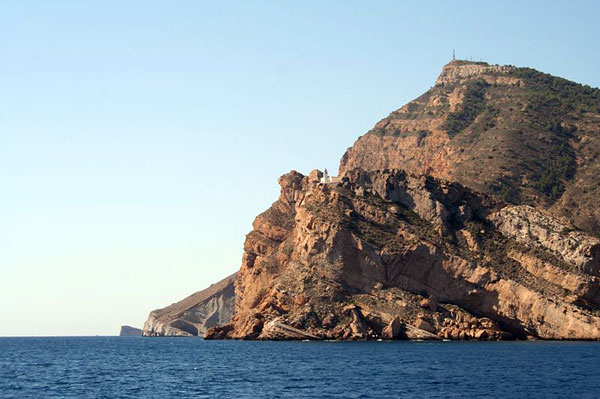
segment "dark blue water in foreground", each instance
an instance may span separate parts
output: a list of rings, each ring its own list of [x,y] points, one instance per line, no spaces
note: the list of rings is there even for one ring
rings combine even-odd
[[[253,342],[203,341],[199,339],[92,337],[86,338],[0,338],[0,398],[44,398],[61,397],[84,398],[159,398],[163,397],[226,398],[370,398],[393,397],[441,398],[476,397],[505,398],[600,398],[600,342],[496,342],[488,343],[468,342],[379,342],[357,343],[323,342]]]

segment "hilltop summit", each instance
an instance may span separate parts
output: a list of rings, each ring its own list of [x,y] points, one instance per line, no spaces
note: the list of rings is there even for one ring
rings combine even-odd
[[[600,235],[600,117],[600,90],[579,84],[527,68],[492,65],[482,62],[455,60],[445,66],[431,89],[378,122],[371,131],[358,139],[340,159],[340,174],[355,168],[366,170],[401,169],[459,182],[478,191],[494,195],[512,204],[526,204],[550,210],[554,215],[571,219],[576,227],[593,234]]]

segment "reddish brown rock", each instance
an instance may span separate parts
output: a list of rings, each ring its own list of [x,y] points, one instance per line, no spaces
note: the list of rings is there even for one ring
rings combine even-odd
[[[420,318],[418,318],[415,323],[414,326],[417,328],[427,331],[431,333],[436,333],[436,331],[434,327],[428,322]]]
[[[396,340],[401,338],[402,328],[402,323],[399,317],[394,317],[386,327],[383,330],[381,335],[383,339]]]
[[[437,311],[438,303],[434,296],[430,296],[429,298],[426,298],[422,300],[421,299],[420,306],[424,308],[428,308],[433,312]]]
[[[389,170],[372,172],[352,171],[342,176],[338,184],[314,184],[297,172],[281,177],[282,192],[278,201],[257,219],[244,247],[255,258],[252,267],[243,262],[236,281],[236,308],[231,323],[222,328],[209,331],[209,337],[247,339],[298,339],[304,334],[322,339],[397,339],[401,337],[411,339],[503,339],[535,337],[545,339],[598,339],[600,335],[600,315],[585,305],[596,298],[595,277],[561,257],[522,239],[518,240],[489,222],[504,204],[460,185],[400,171]],[[474,253],[472,244],[461,238],[465,230],[479,241],[480,250]],[[529,258],[545,263],[540,266]]]
[[[432,89],[388,116],[358,140],[341,158],[339,175],[332,184],[320,184],[321,172],[316,169],[306,176],[294,171],[280,177],[281,193],[277,202],[254,220],[253,229],[246,237],[241,267],[235,285],[235,313],[229,324],[209,331],[208,336],[244,339],[298,339],[304,335],[328,339],[368,339],[383,338],[488,340],[505,339],[600,339],[600,213],[600,186],[596,184],[600,170],[600,91],[527,69],[454,60],[445,67]],[[571,106],[550,109],[534,102],[555,91]]]
[[[600,90],[555,77],[530,69],[455,60],[445,66],[432,88],[380,121],[368,132],[357,139],[340,159],[339,176],[358,168],[369,171],[392,169],[403,169],[416,174],[425,174],[456,182],[516,204],[529,205],[546,209],[554,215],[571,219],[576,229],[600,236],[600,186],[596,183],[600,172],[600,114],[598,110]],[[549,92],[561,97],[564,106],[550,106]]]

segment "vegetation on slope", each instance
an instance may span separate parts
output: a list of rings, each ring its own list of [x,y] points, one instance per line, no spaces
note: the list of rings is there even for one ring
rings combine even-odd
[[[576,171],[576,155],[570,143],[575,137],[576,127],[567,122],[580,118],[584,112],[600,112],[600,90],[573,82],[528,68],[513,68],[510,74],[526,81],[524,98],[527,102],[523,111],[529,118],[530,127],[547,131],[551,145],[551,150],[546,153],[541,171],[533,175],[535,188],[542,193],[552,202],[558,201],[565,189],[565,181],[571,180],[574,176]]]
[[[594,88],[576,83],[563,78],[553,76],[549,74],[543,73],[531,68],[515,68],[511,70],[510,75],[523,79],[527,82],[527,109],[538,113],[551,119],[562,118],[569,114],[587,112],[600,112],[600,89]]]
[[[549,208],[558,215],[571,219],[578,228],[600,236],[600,184],[597,179],[600,172],[600,90],[528,68],[502,67],[457,60],[446,66],[440,78],[443,84],[437,84],[410,103],[393,112],[357,143],[342,161],[341,170],[359,167],[368,170],[395,168],[432,175],[457,182],[500,198],[507,202]],[[386,137],[385,142],[377,137]]]
[[[450,113],[447,118],[443,127],[451,138],[455,136],[472,124],[476,117],[484,110],[485,102],[485,91],[489,84],[482,80],[473,80],[467,82],[463,102],[460,108],[457,112]]]

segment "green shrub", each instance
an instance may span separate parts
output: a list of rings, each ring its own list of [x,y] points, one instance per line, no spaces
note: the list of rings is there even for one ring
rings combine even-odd
[[[587,112],[598,112],[600,107],[600,89],[594,88],[576,83],[563,78],[553,76],[549,74],[543,73],[531,68],[514,68],[510,73],[511,75],[522,79],[526,82],[525,86],[528,91],[528,102],[526,110],[538,112],[548,116],[556,117],[565,116],[565,114]]]

